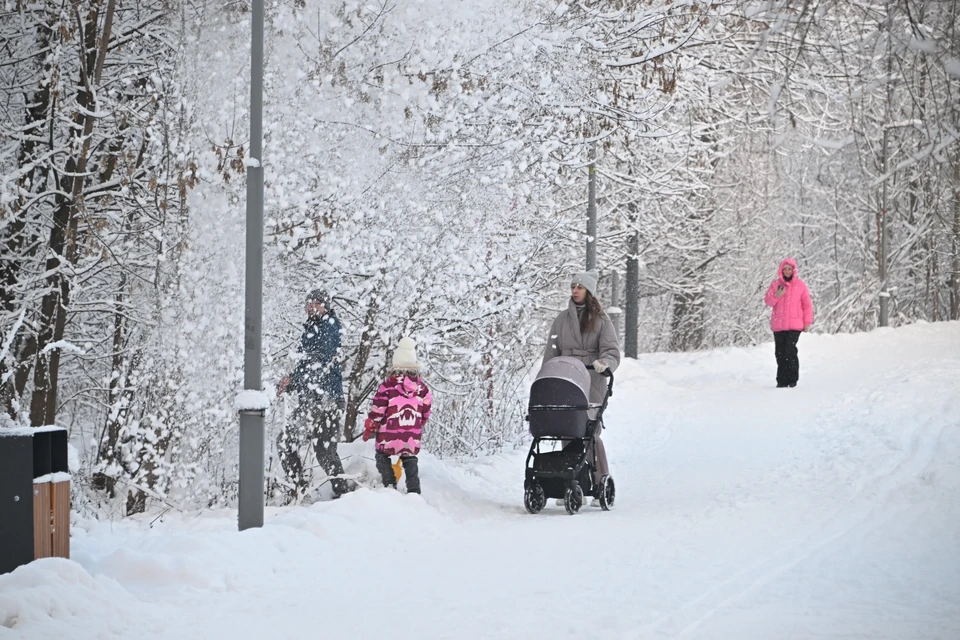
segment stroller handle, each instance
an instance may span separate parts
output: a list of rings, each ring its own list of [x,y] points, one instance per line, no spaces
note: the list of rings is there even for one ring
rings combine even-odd
[[[607,378],[607,396],[612,398],[613,392],[612,394],[614,379],[614,375],[612,371],[608,368],[601,372],[597,372],[601,375]],[[591,371],[595,371],[595,367],[591,364],[587,364],[589,365],[585,365],[586,369]]]

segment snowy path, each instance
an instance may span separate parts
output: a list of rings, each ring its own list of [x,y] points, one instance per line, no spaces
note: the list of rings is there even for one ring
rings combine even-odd
[[[233,512],[168,517],[162,522],[83,523],[74,533],[74,561],[44,560],[0,578],[0,640],[11,638],[433,638],[960,638],[960,322],[845,336],[804,336],[801,340],[801,382],[795,390],[773,389],[772,346],[691,354],[649,355],[621,369],[605,435],[618,488],[618,507],[608,514],[591,507],[572,518],[553,504],[536,517],[522,510],[523,450],[464,464],[445,463],[426,456],[422,465],[424,497],[366,489],[333,503],[270,511],[264,529],[236,534]]]

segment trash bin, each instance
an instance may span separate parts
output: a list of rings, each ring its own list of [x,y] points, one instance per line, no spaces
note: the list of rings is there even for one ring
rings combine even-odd
[[[0,573],[6,573],[35,559],[47,557],[69,557],[70,482],[67,451],[67,431],[53,426],[34,428],[0,428]]]

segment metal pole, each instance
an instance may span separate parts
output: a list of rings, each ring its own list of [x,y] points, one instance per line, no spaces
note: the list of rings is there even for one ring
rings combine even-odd
[[[893,64],[891,49],[892,43],[893,13],[888,3],[887,10],[888,14],[887,18],[886,33],[887,42],[886,79],[887,85],[886,108],[882,144],[882,156],[881,160],[883,179],[881,200],[880,237],[880,274],[881,286],[880,297],[879,326],[884,327],[889,326],[889,310],[890,294],[888,278],[889,266],[888,238],[889,234],[888,222],[889,214],[888,189],[889,177],[887,173],[889,161],[888,152],[888,145],[894,95],[894,87],[892,78]]]
[[[588,193],[588,212],[587,235],[586,258],[586,270],[591,270],[596,269],[597,259],[597,224],[596,201],[596,175],[595,166],[592,161],[588,168],[589,172]]]
[[[608,311],[619,339],[622,334],[620,327],[620,321],[622,314],[620,307],[620,280],[619,271],[614,270],[611,275],[611,307]]]
[[[261,350],[263,245],[262,100],[264,21],[264,0],[252,0],[251,83],[251,90],[249,163],[246,168],[247,192],[245,307],[244,389],[261,391]],[[264,519],[264,411],[240,411],[239,480],[239,499],[238,520],[239,530],[262,526]]]
[[[634,230],[628,244],[628,250],[626,270],[625,305],[624,353],[626,357],[636,358],[638,354],[639,288],[639,232]],[[631,203],[627,206],[630,212],[629,219],[632,226],[636,226],[636,203]]]
[[[880,266],[880,301],[879,326],[884,327],[889,326],[889,300],[887,256],[888,252],[888,234],[887,221],[888,213],[885,207],[881,211],[881,234],[880,251],[881,255]],[[883,190],[884,194],[883,199],[886,200],[886,183],[884,183]]]

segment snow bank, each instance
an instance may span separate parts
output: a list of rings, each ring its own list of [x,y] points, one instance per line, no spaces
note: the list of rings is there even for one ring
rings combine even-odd
[[[137,637],[137,628],[163,630],[163,619],[113,579],[103,576],[92,577],[79,563],[59,558],[48,558],[39,560],[19,568],[11,574],[0,576],[0,639],[28,640],[59,637],[76,639]]]

